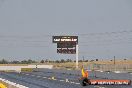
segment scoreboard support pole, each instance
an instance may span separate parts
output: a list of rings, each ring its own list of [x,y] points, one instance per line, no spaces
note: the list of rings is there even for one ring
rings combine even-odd
[[[78,69],[78,59],[79,49],[77,48],[79,48],[77,43],[76,46],[76,69]]]

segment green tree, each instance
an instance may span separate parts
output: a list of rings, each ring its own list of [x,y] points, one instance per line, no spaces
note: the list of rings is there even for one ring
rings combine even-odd
[[[65,63],[65,60],[63,59],[62,58],[60,62],[62,63]]]
[[[44,60],[41,60],[40,63],[44,63]]]
[[[10,63],[15,64],[19,64],[21,62],[17,61],[15,61],[15,60]]]
[[[9,62],[7,60],[3,59],[0,61],[0,64],[8,64]]]

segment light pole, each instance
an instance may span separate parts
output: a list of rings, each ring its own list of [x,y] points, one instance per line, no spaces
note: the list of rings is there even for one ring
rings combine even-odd
[[[116,65],[115,60],[115,55],[114,57],[114,71],[116,71],[116,66],[115,63]]]
[[[78,56],[79,52],[78,49],[78,47],[79,49],[78,44],[76,44],[76,69],[78,69]]]

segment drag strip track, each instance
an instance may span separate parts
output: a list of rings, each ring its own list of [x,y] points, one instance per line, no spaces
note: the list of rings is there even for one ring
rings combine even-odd
[[[132,85],[89,85],[87,86],[88,88],[131,88],[132,87]],[[33,77],[37,77],[37,78],[43,77],[42,73],[41,75],[39,75],[40,73],[21,73],[27,76],[33,76]],[[76,80],[74,81],[73,80],[69,80],[69,82],[68,83],[73,83],[74,84],[80,85],[80,83],[78,83],[78,81]],[[57,79],[58,81],[61,81],[61,82],[68,82],[64,79],[63,80]],[[44,78],[51,79],[49,76],[48,77],[44,77]],[[69,75],[69,78],[68,79],[70,78],[70,76],[72,76],[72,75]],[[98,76],[97,79],[98,79]],[[34,74],[36,74],[34,75]],[[76,77],[76,78],[78,78]],[[51,75],[51,74],[50,74]],[[100,78],[99,78],[100,79]],[[72,81],[73,81],[73,82]]]
[[[58,71],[57,73],[55,72],[51,72],[44,70],[46,71],[34,72],[24,72],[20,73],[10,72],[11,73],[0,72],[0,77],[7,79],[13,82],[21,84],[30,88],[132,88],[132,85],[89,85],[85,87],[82,87],[79,82],[78,79],[81,76],[77,76],[79,75],[75,73],[75,76],[71,71],[66,73],[62,73]],[[122,74],[108,73],[110,74],[109,76],[109,78],[111,74],[112,76],[110,77],[113,77],[115,76],[116,79],[116,75],[124,76],[122,77],[128,79],[127,76],[131,79],[132,78],[132,74]],[[104,74],[107,76],[107,73],[99,73],[98,76],[100,76],[105,78]],[[50,71],[52,71],[51,69]]]
[[[77,80],[72,80],[60,78],[57,78],[49,76],[36,75],[34,75],[30,73],[31,74],[27,73],[20,73],[23,75],[30,77],[36,77],[38,79],[46,79],[53,80],[57,81],[70,83],[80,85],[79,81]]]
[[[43,78],[40,76],[36,76],[32,77],[31,75],[27,75],[16,73],[1,73],[2,77],[3,77],[12,81],[15,81],[16,83],[20,83],[27,86],[27,87],[32,88],[76,88],[74,87],[78,88],[82,88],[81,87],[79,84],[78,86],[74,85],[66,84],[64,81],[64,80],[59,81],[53,80],[47,78]]]
[[[13,76],[11,76],[8,74],[3,73],[3,75],[7,77],[8,79],[12,79],[18,82],[19,80],[19,82],[23,82],[29,84],[33,84],[31,85],[36,86],[40,88],[48,88],[48,87],[41,85],[40,85],[37,83],[31,81],[27,81],[27,80],[23,78],[24,79],[20,78],[22,79],[18,78],[17,78]]]
[[[27,73],[22,74],[16,73],[1,73],[0,76],[12,81],[18,83],[22,84],[30,88],[83,88],[79,83],[73,82],[69,83],[71,82],[67,82],[64,80],[60,80],[62,79],[58,80],[52,80],[51,78],[47,77],[43,77],[36,75],[27,74]],[[88,86],[88,88],[104,88],[106,87],[94,86]]]

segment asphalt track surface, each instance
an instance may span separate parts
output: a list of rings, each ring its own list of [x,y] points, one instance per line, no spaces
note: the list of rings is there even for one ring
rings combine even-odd
[[[89,85],[85,87],[82,87],[79,82],[78,79],[81,75],[80,71],[72,70],[63,70],[51,69],[53,70],[45,69],[40,69],[35,72],[24,72],[20,73],[10,72],[11,73],[0,72],[0,77],[16,83],[26,86],[30,88],[132,88],[132,85]],[[89,72],[90,76],[89,78],[92,79],[128,79],[132,80],[132,74],[130,73],[121,73],[105,72]]]

